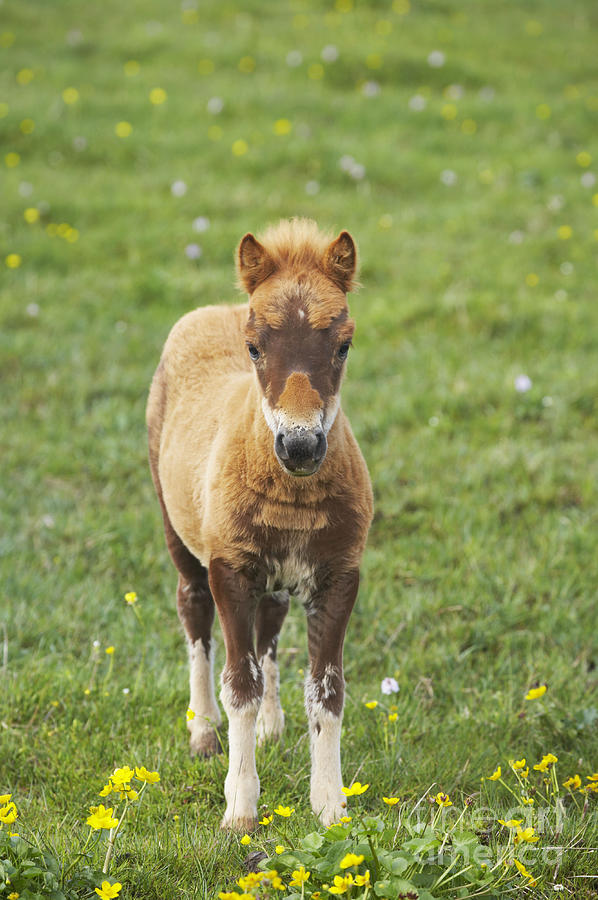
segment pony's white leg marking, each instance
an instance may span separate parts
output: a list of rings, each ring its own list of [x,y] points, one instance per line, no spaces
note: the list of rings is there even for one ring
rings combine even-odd
[[[187,722],[190,735],[190,747],[193,754],[206,755],[218,752],[220,747],[218,737],[215,728],[221,724],[221,714],[215,697],[213,673],[214,650],[212,642],[209,658],[206,653],[202,639],[198,639],[194,642],[188,641],[190,670],[190,709],[195,713],[195,717]]]
[[[279,673],[276,661],[267,653],[260,661],[264,677],[264,695],[257,719],[257,736],[258,742],[261,746],[267,739],[278,739],[282,734],[284,727],[284,713],[281,706],[279,696]]]
[[[316,682],[308,675],[305,685],[305,703],[309,722],[311,757],[312,764],[310,797],[312,808],[324,825],[328,826],[339,821],[346,808],[346,798],[342,792],[342,781],[340,751],[340,744],[342,721],[342,711],[338,716],[326,708],[318,698],[326,698],[336,693],[332,683],[333,670],[337,672],[333,666],[327,666],[327,671],[321,682]]]
[[[224,787],[227,806],[221,825],[244,831],[254,828],[257,823],[257,803],[260,791],[260,785],[255,762],[256,721],[261,699],[261,675],[252,656],[248,661],[248,670],[253,678],[260,695],[241,705],[232,688],[230,674],[225,670],[222,677],[221,701],[229,719],[229,766]]]

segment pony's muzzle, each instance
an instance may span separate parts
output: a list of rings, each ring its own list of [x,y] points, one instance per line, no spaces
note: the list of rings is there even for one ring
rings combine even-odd
[[[283,467],[291,474],[299,476],[313,475],[319,468],[326,454],[327,448],[327,442],[326,437],[322,429],[310,430],[302,428],[288,429],[280,429],[276,435],[274,446],[275,452]]]

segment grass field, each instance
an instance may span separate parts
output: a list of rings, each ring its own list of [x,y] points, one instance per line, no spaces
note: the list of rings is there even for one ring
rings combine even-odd
[[[506,842],[498,822],[514,803],[504,784],[479,781],[524,756],[532,768],[548,752],[558,756],[558,776],[546,788],[565,825],[542,824],[540,793],[528,820],[541,836],[524,857],[538,884],[510,869],[511,880],[489,884],[485,896],[552,896],[595,897],[598,874],[598,794],[563,789],[565,779],[598,771],[597,585],[598,239],[598,10],[591,0],[518,4],[446,0],[167,3],[155,0],[91,3],[4,0],[0,5],[0,302],[1,430],[0,515],[0,791],[11,792],[19,810],[18,832],[70,864],[87,838],[87,812],[114,766],[141,765],[161,773],[115,855],[109,878],[123,883],[121,898],[215,897],[233,889],[248,850],[271,850],[279,840],[264,825],[247,846],[219,829],[226,755],[202,763],[188,757],[185,715],[188,701],[186,652],[174,605],[176,577],[164,546],[159,513],[146,462],[144,407],[149,382],[170,326],[197,304],[235,301],[233,251],[241,235],[293,214],[351,231],[360,246],[362,289],[349,300],[358,327],[342,396],[374,482],[376,510],[345,654],[347,689],[343,745],[343,777],[372,785],[350,808],[380,813],[382,795],[399,797],[405,817],[426,793],[449,792],[454,819],[472,797],[466,816],[478,834],[484,809],[486,839],[495,850]],[[283,631],[280,652],[282,698],[288,725],[282,744],[258,750],[264,813],[280,803],[296,807],[285,836],[291,844],[318,827],[309,809],[309,766],[302,689],[306,652],[302,609],[293,607]],[[400,692],[385,697],[379,685],[385,676],[396,677]],[[123,600],[126,591],[137,591],[139,618]],[[538,684],[548,685],[543,698],[523,699]],[[547,845],[563,847],[557,863],[548,860]],[[473,896],[450,888],[433,893],[429,896]]]

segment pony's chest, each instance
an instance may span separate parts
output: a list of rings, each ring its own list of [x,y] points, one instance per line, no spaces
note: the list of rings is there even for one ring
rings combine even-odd
[[[315,568],[298,551],[287,553],[287,555],[274,556],[266,556],[264,560],[266,567],[266,592],[270,593],[282,590],[286,590],[304,604],[308,604],[315,590]]]

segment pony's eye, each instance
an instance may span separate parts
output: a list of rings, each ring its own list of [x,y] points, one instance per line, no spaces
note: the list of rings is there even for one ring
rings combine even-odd
[[[344,360],[347,358],[350,346],[350,342],[346,340],[339,348],[337,352],[339,359]]]
[[[256,346],[252,344],[247,345],[250,357],[253,361],[257,361],[260,357],[260,352]]]

